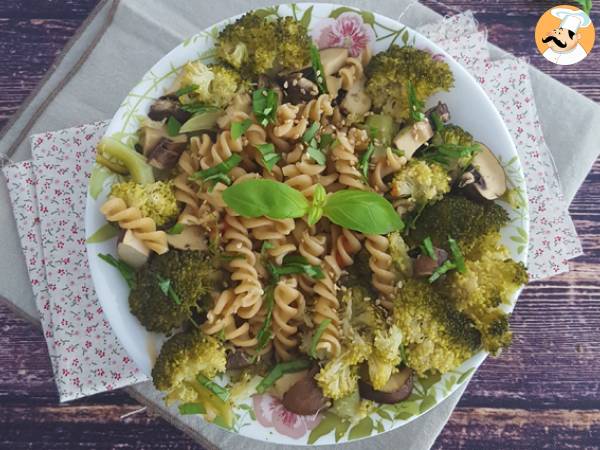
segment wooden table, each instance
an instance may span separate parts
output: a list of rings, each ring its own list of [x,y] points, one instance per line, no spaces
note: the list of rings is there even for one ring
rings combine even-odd
[[[477,373],[436,444],[435,449],[485,449],[600,448],[600,266],[600,164],[596,163],[570,208],[587,255],[572,262],[570,273],[542,282],[533,283],[525,289],[511,322],[516,336],[513,346],[498,359],[488,359]],[[0,306],[0,447],[8,449],[131,448],[157,449],[176,448],[198,448],[189,438],[159,418],[140,413],[124,420],[119,417],[139,408],[137,403],[123,392],[108,393],[59,406],[43,335],[7,308]],[[0,4],[0,123],[5,123],[49,69],[65,44],[98,0],[4,0]],[[490,41],[519,56],[527,56],[534,65],[596,101],[600,100],[600,46],[583,62],[573,67],[552,65],[535,51],[533,31],[537,19],[544,10],[558,2],[522,0],[483,1],[471,0],[445,0],[445,4],[461,10],[472,9],[480,23],[488,28]],[[435,1],[423,0],[425,4],[442,13],[452,12]],[[600,27],[599,12],[591,15]]]

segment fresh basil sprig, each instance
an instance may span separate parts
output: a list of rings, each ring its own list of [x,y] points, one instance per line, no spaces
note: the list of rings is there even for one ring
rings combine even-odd
[[[339,191],[328,196],[324,196],[324,189],[316,188],[312,206],[300,192],[283,183],[265,179],[256,179],[241,182],[224,190],[222,196],[226,204],[239,214],[245,217],[259,217],[264,216],[274,219],[299,218],[308,214],[311,223],[316,223],[322,215],[326,216],[330,221],[342,227],[367,234],[380,235],[403,229],[404,224],[391,204],[382,196],[373,192],[348,189]]]
[[[269,123],[273,123],[275,120],[276,112],[278,104],[278,98],[277,93],[273,90],[265,88],[261,88],[253,91],[253,111],[260,124],[266,127]]]
[[[313,199],[312,204],[309,209],[307,216],[307,220],[308,224],[312,226],[319,221],[323,214],[323,210],[325,203],[327,199],[327,195],[325,189],[321,184],[317,184],[313,193]]]

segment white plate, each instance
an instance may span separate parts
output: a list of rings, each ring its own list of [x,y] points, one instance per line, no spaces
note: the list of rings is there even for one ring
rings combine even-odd
[[[437,95],[429,99],[428,106],[441,100],[449,105],[452,123],[458,124],[473,134],[476,139],[487,144],[505,166],[511,187],[519,189],[525,204],[517,211],[506,204],[502,204],[511,214],[511,223],[503,231],[503,239],[514,259],[526,263],[526,244],[529,227],[526,191],[520,162],[512,140],[497,110],[471,75],[440,48],[419,34],[396,21],[380,15],[339,5],[302,3],[294,6],[284,5],[263,11],[283,16],[293,15],[310,23],[309,29],[313,30],[332,25],[334,21],[352,21],[367,35],[386,38],[371,42],[375,53],[384,50],[394,41],[400,45],[404,42],[443,56],[454,72],[455,86],[450,92]],[[322,445],[370,436],[402,426],[438,404],[458,388],[483,361],[487,355],[482,350],[456,370],[439,377],[419,381],[411,398],[397,405],[380,406],[376,411],[349,430],[332,414],[327,414],[313,431],[309,431],[316,423],[293,415],[281,416],[278,405],[271,405],[272,399],[263,397],[239,406],[235,412],[239,416],[232,431],[258,440],[295,445],[311,443]],[[238,17],[232,17],[186,40],[158,61],[126,97],[108,127],[107,135],[115,137],[126,143],[132,144],[141,119],[147,112],[152,102],[163,94],[172,83],[179,69],[190,60],[209,62],[215,36],[222,27]],[[118,272],[97,257],[98,253],[115,253],[115,240],[88,245],[89,263],[97,294],[109,321],[124,347],[143,372],[150,375],[154,358],[163,341],[159,335],[147,332],[128,311],[128,288]],[[108,190],[106,185],[104,191],[96,200],[88,194],[86,216],[86,236],[90,235],[106,223],[99,210]],[[274,407],[274,413],[259,414]],[[260,421],[253,419],[257,411]],[[512,309],[518,295],[514,295]]]

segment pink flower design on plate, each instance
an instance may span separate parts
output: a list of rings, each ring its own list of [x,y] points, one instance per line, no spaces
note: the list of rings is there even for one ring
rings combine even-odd
[[[293,438],[298,439],[317,426],[322,418],[319,414],[308,416],[297,415],[285,409],[280,400],[270,395],[255,395],[253,398],[253,405],[257,420],[262,425],[266,427],[274,427],[279,433]]]
[[[351,56],[356,57],[367,47],[375,40],[375,34],[371,27],[365,24],[362,18],[359,14],[352,12],[346,12],[339,15],[336,20],[331,18],[320,21],[312,31],[313,38],[316,42],[319,49],[344,47],[348,49]]]

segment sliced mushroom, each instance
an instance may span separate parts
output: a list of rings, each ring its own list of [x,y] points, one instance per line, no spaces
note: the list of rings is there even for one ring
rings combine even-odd
[[[285,374],[278,379],[274,384],[272,388],[273,394],[282,400],[287,391],[298,381],[304,377],[309,372],[306,370],[297,372]]]
[[[237,370],[245,368],[250,366],[253,364],[252,357],[242,350],[237,349],[232,351],[227,354],[226,367],[229,370]]]
[[[330,95],[335,100],[338,96],[339,92],[341,88],[341,78],[331,75],[326,75],[325,79],[327,90]]]
[[[139,133],[139,143],[141,151],[144,156],[148,156],[150,152],[154,149],[162,138],[168,138],[168,134],[165,126],[157,127],[145,125],[140,128]]]
[[[177,234],[168,234],[167,237],[168,244],[172,247],[182,250],[187,250],[202,251],[207,249],[207,243],[205,234],[200,226],[185,226],[181,232]]]
[[[148,153],[148,163],[155,168],[163,170],[169,170],[174,168],[187,145],[187,137],[184,135],[180,135],[172,138],[167,138],[165,137],[161,138],[154,148]]]
[[[365,93],[365,80],[364,79],[355,82],[348,91],[341,103],[341,107],[344,109],[346,113],[361,117],[365,115],[371,109],[371,98]]]
[[[413,266],[413,271],[414,275],[418,277],[423,276],[429,276],[434,273],[436,269],[442,265],[448,258],[447,252],[443,249],[435,248],[436,259],[434,259],[429,256],[425,254],[419,254],[416,259]]]
[[[308,372],[305,376],[300,379],[284,394],[282,403],[286,410],[301,415],[313,415],[326,406],[328,402],[321,389],[314,378],[314,372]]]
[[[317,84],[304,76],[302,72],[294,72],[284,77],[281,83],[283,95],[283,101],[287,103],[298,104],[309,101],[318,96],[319,92]]]
[[[483,144],[478,143],[480,150],[473,158],[470,168],[463,174],[459,182],[459,187],[464,189],[466,194],[473,198],[481,200],[494,200],[502,196],[507,191],[506,173],[498,160],[489,148]]]
[[[416,151],[430,139],[432,138],[434,133],[430,123],[428,120],[423,120],[407,126],[400,130],[394,139],[394,144],[398,150],[403,151],[406,158],[411,158]]]
[[[384,387],[380,390],[375,390],[371,384],[361,378],[359,381],[359,390],[361,397],[380,403],[392,404],[397,403],[409,397],[412,391],[413,385],[413,371],[409,368],[404,368],[392,375]]]
[[[320,50],[320,58],[324,73],[320,76],[334,75],[333,74],[337,73],[346,62],[349,56],[348,49],[344,48],[329,48],[327,49]]]
[[[120,259],[132,267],[137,269],[144,265],[148,260],[150,253],[148,248],[141,240],[137,238],[131,230],[127,230],[117,245],[117,253]]]
[[[168,118],[172,116],[181,123],[185,123],[192,115],[182,109],[176,96],[172,95],[167,95],[161,97],[152,104],[148,116],[152,120],[160,121]]]

